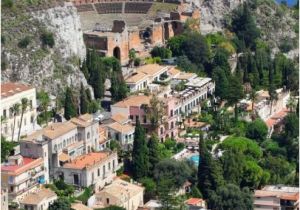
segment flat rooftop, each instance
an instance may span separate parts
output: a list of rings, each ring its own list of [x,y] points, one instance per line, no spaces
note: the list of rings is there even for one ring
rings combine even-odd
[[[20,202],[20,203],[28,205],[37,205],[43,201],[45,200],[43,199],[48,199],[57,197],[56,193],[52,191],[53,190],[46,188],[44,188],[30,193],[23,198]]]

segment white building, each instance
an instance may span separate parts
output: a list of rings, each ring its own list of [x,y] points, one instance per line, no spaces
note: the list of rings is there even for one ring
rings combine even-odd
[[[2,125],[1,134],[9,140],[11,140],[13,135],[14,141],[17,141],[18,132],[21,124],[21,132],[20,136],[28,134],[38,128],[37,122],[36,121],[37,117],[36,108],[37,108],[36,101],[36,92],[35,88],[24,84],[8,82],[1,84],[1,111]],[[23,116],[22,123],[21,120],[21,114],[22,110],[21,105],[19,106],[19,110],[15,115],[12,108],[15,104],[21,104],[21,100],[24,98],[28,99],[28,106]],[[14,120],[15,122],[15,129],[14,126]]]
[[[44,188],[42,189],[38,189],[30,193],[23,198],[20,202],[20,207],[26,210],[47,210],[50,204],[51,205],[57,198],[57,197],[56,193],[49,189]]]
[[[88,206],[94,208],[104,208],[113,205],[119,206],[124,208],[127,210],[137,210],[139,206],[143,206],[144,204],[143,200],[144,188],[135,184],[132,184],[127,182],[120,179],[115,179],[113,183],[105,187],[104,189],[97,193],[92,196],[88,201]]]
[[[66,183],[81,187],[87,187],[93,185],[96,191],[100,190],[107,184],[111,183],[113,179],[116,175],[116,171],[118,168],[118,157],[116,152],[104,151],[99,152],[92,152],[78,157],[72,160],[65,163],[60,167],[55,169],[55,178],[59,178],[63,179]]]
[[[20,155],[15,155],[17,156],[12,156],[8,158],[8,162],[1,165],[1,188],[8,188],[8,195],[9,201],[18,201],[22,200],[24,196],[30,192],[35,189],[40,185],[48,182],[48,171],[44,165],[44,162],[42,158],[36,158],[38,159],[28,157],[24,157]]]
[[[254,197],[254,210],[272,210],[291,209],[299,209],[299,188],[297,187],[280,186],[276,186],[270,185],[272,186],[266,186],[261,190],[255,190]]]
[[[1,207],[0,209],[3,210],[8,210],[8,194],[7,189],[3,188],[1,190]]]

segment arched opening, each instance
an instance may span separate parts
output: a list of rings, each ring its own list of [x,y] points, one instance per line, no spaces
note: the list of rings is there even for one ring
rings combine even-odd
[[[115,47],[113,51],[113,56],[119,60],[121,59],[121,55],[120,48],[119,47]]]

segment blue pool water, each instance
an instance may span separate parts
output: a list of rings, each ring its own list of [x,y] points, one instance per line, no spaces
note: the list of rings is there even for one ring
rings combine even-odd
[[[286,0],[286,1],[288,5],[288,6],[292,6],[296,5],[297,1],[298,0]],[[278,3],[282,2],[282,0],[276,0],[277,4]]]
[[[191,160],[197,167],[199,164],[199,159],[200,161],[199,155],[194,155],[190,157],[189,160]]]

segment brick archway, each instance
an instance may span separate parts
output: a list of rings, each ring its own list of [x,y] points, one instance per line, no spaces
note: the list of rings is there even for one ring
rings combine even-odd
[[[121,52],[119,47],[115,47],[113,50],[113,56],[119,60],[121,60]]]

